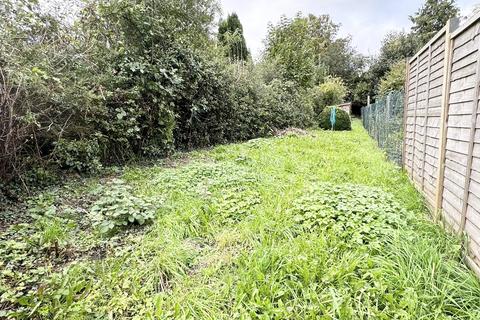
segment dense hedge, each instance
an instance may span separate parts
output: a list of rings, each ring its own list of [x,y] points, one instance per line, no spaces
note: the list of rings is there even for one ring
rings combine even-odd
[[[86,2],[75,25],[66,24],[27,1],[9,1],[1,9],[0,29],[4,31],[0,45],[0,82],[4,84],[2,102],[5,106],[0,113],[0,188],[2,182],[19,179],[27,183],[44,177],[46,172],[58,169],[92,173],[105,164],[120,163],[141,157],[162,157],[178,149],[188,149],[268,135],[275,130],[291,126],[304,127],[313,125],[313,107],[304,98],[303,91],[291,82],[269,76],[276,71],[264,61],[262,68],[250,62],[232,63],[209,37],[209,30],[214,18],[215,3],[209,0],[195,0],[179,7],[178,0],[159,1],[97,0]]]
[[[56,173],[59,169],[80,172],[96,172],[101,166],[143,158],[163,157],[178,149],[188,149],[268,135],[278,129],[289,127],[308,127],[315,124],[324,92],[321,86],[307,89],[286,78],[275,60],[266,59],[254,65],[251,61],[234,63],[224,55],[224,51],[209,35],[215,17],[216,3],[210,0],[194,0],[179,6],[179,0],[92,0],[85,2],[74,24],[68,24],[27,0],[8,0],[0,7],[2,38],[0,45],[0,81],[3,85],[0,115],[0,186],[9,181],[21,180],[26,185],[51,177],[48,172]]]
[[[335,124],[333,128],[336,132],[337,131],[351,130],[351,119],[348,113],[342,109],[336,108],[336,120]],[[333,107],[326,107],[321,113],[319,117],[319,126],[323,129],[327,130],[331,130],[332,126],[330,121],[331,113]]]

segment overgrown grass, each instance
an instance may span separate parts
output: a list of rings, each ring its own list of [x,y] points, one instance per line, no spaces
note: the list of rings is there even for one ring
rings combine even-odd
[[[54,201],[36,200],[36,210],[51,210],[56,218],[50,230],[45,231],[45,218],[22,232],[5,231],[0,244],[2,275],[0,286],[4,313],[19,318],[70,319],[166,319],[480,319],[480,283],[462,262],[460,241],[429,221],[422,199],[399,169],[387,161],[356,121],[351,132],[312,131],[307,135],[253,140],[245,143],[220,146],[208,151],[195,152],[173,166],[162,165],[127,169],[121,178],[133,188],[136,197],[156,202],[159,208],[153,225],[107,236],[97,233],[88,224],[88,214],[79,215],[87,198],[95,198],[96,182],[90,182],[75,198],[86,198],[66,207]],[[40,266],[30,259],[31,255],[42,258]],[[32,235],[42,237],[46,239],[31,242]],[[74,258],[65,259],[67,252],[75,253]],[[68,224],[69,228],[59,228],[58,223]]]

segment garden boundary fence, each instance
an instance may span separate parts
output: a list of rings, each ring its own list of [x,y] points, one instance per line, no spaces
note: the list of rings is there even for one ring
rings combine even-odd
[[[424,195],[428,205],[436,217],[440,218],[446,227],[453,231],[466,236],[468,253],[465,258],[469,266],[480,276],[480,111],[479,107],[480,85],[480,12],[476,14],[460,25],[458,19],[453,19],[440,31],[412,58],[407,63],[407,78],[405,88],[403,165],[417,189]]]
[[[387,95],[376,99],[375,103],[362,108],[362,119],[363,125],[372,138],[376,140],[379,147],[385,151],[388,159],[394,162],[400,166],[402,165],[403,131],[404,92],[400,91],[393,91]]]

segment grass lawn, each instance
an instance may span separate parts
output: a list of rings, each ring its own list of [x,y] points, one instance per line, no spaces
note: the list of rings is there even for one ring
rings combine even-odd
[[[480,283],[462,262],[460,241],[429,221],[421,198],[402,171],[388,162],[357,121],[350,132],[309,131],[307,135],[290,135],[216,147],[211,150],[193,152],[153,166],[128,168],[120,174],[123,184],[109,182],[111,178],[91,179],[50,190],[30,201],[25,211],[31,218],[2,232],[0,239],[0,310],[0,315],[20,318],[71,319],[480,319]],[[90,219],[93,204],[100,197],[110,196],[117,188],[130,193],[156,207],[154,222],[148,226],[128,228],[107,236],[99,234]]]

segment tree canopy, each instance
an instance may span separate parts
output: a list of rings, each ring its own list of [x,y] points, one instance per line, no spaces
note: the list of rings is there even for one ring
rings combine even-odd
[[[380,94],[393,89],[399,89],[403,87],[401,84],[405,81],[405,60],[412,56],[440,30],[444,27],[448,20],[458,15],[459,11],[454,0],[426,0],[421,8],[409,18],[413,24],[410,32],[400,31],[393,31],[386,34],[382,42],[379,55],[370,60],[368,71],[362,75],[362,81],[353,90],[361,95],[368,91],[371,94]]]
[[[218,35],[218,39],[221,44],[226,47],[227,56],[236,61],[246,61],[249,57],[249,53],[243,33],[243,27],[236,12],[229,15],[226,20],[221,20],[219,24]]]
[[[285,78],[295,82],[306,89],[322,82],[327,75],[340,76],[347,84],[351,84],[363,66],[364,61],[351,46],[350,38],[342,38],[338,36],[339,25],[333,22],[330,16],[326,15],[317,16],[313,15],[304,16],[299,14],[293,18],[282,17],[279,23],[270,25],[266,41],[265,58],[274,61],[279,64]]]
[[[424,44],[440,30],[441,30],[450,18],[456,17],[459,13],[459,9],[456,5],[454,0],[426,0],[423,5],[414,15],[410,16],[410,19],[413,24],[412,33],[419,39],[420,45]]]

